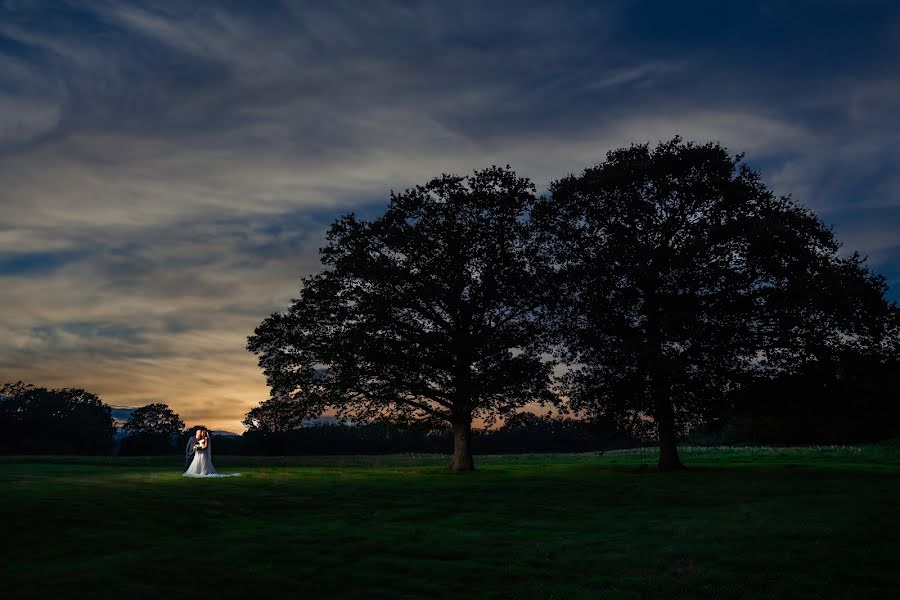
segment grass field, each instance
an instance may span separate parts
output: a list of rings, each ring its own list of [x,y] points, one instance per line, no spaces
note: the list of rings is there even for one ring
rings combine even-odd
[[[735,598],[894,598],[900,588],[900,449],[895,444],[857,448],[682,450],[689,471],[671,474],[636,469],[643,459],[638,450],[595,454],[476,457],[476,473],[452,474],[445,469],[448,457],[418,456],[263,458],[216,456],[218,471],[243,473],[239,478],[191,481],[180,476],[180,458],[0,457],[0,518],[2,522],[0,597],[152,597],[263,598],[276,592],[291,597],[340,598],[654,598],[658,597]]]

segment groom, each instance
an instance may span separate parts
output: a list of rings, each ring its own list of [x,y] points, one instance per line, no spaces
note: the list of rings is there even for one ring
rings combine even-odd
[[[192,461],[194,453],[195,453],[194,446],[200,440],[201,435],[199,427],[195,432],[194,436],[188,436],[185,448],[185,465],[184,469],[186,472]]]

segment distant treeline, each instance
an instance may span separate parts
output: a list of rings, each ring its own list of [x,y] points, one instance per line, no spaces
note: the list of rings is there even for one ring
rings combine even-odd
[[[111,414],[111,407],[103,403],[98,396],[81,389],[72,388],[50,389],[17,382],[0,385],[0,452],[19,454],[108,454],[114,449],[116,428]]]
[[[321,424],[280,432],[249,431],[238,437],[214,436],[215,453],[257,455],[373,454],[402,453],[431,453],[450,454],[453,449],[453,431],[449,428],[429,430],[421,428],[405,428],[383,423],[358,425]],[[475,454],[499,454],[551,452],[584,452],[637,446],[641,441],[626,434],[602,428],[585,422],[572,419],[539,417],[525,413],[526,418],[521,418],[498,429],[475,429],[471,438]]]
[[[837,362],[816,364],[797,373],[746,381],[722,404],[728,408],[711,420],[697,425],[684,441],[691,444],[763,444],[786,445],[867,443],[897,436],[900,419],[900,361],[876,362],[861,355],[847,354]],[[118,442],[110,408],[95,394],[76,388],[51,389],[20,383],[0,385],[0,454],[95,454],[150,455],[182,452],[187,435],[192,435],[198,426],[186,430],[178,415],[162,403],[136,409],[123,431],[128,435]],[[357,425],[322,424],[281,431],[250,430],[239,436],[213,436],[215,454],[280,455],[414,453],[450,453],[454,447],[451,428],[403,427],[381,423]],[[616,449],[655,443],[654,431],[649,423],[646,432],[625,431],[612,421],[601,423],[520,413],[495,430],[474,429],[471,439],[474,454],[552,452],[581,452]]]
[[[802,370],[769,378],[761,377],[746,381],[730,395],[729,400],[718,416],[695,427],[688,441],[701,444],[797,445],[866,443],[897,437],[900,432],[900,359],[879,360],[864,354],[846,353],[834,360],[825,360],[805,366]]]
[[[878,362],[865,356],[849,354],[834,362],[821,362],[796,373],[746,380],[722,404],[725,408],[711,420],[696,424],[682,442],[693,445],[792,445],[869,443],[897,436],[900,419],[900,361]],[[238,438],[215,438],[215,452],[254,455],[373,454],[401,452],[450,453],[454,447],[451,428],[427,430],[372,424],[362,426],[320,425],[283,431],[250,430]],[[471,435],[474,454],[549,452],[583,452],[655,445],[656,439],[652,422],[647,422],[644,430],[619,428],[611,421],[599,423],[567,418],[552,418],[520,413],[499,429],[475,429]]]

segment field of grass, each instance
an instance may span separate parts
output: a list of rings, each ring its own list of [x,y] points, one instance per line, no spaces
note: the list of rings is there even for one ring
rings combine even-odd
[[[446,471],[447,457],[421,456],[263,458],[216,456],[219,472],[240,472],[242,477],[214,480],[191,480],[180,477],[181,458],[0,457],[0,549],[0,598],[77,597],[263,598],[273,593],[312,598],[791,598],[892,598],[900,589],[900,449],[895,444],[857,448],[771,449],[734,448],[682,450],[689,471],[667,474],[635,467],[655,459],[651,452],[625,451],[602,454],[477,457],[475,473],[455,474]]]

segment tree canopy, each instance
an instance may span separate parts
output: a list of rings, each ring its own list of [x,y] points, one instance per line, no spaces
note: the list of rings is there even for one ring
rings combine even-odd
[[[473,418],[489,422],[531,402],[544,403],[556,400],[548,388],[552,365],[542,357],[536,343],[541,327],[537,312],[544,305],[541,264],[529,213],[536,200],[533,184],[507,168],[492,167],[465,177],[446,175],[392,196],[385,214],[369,223],[349,214],[335,221],[327,235],[327,244],[320,252],[324,270],[303,280],[300,295],[285,313],[276,313],[265,319],[248,341],[248,349],[257,354],[274,398],[296,401],[299,417],[316,416],[331,408],[341,417],[357,420],[383,420],[395,423],[444,423],[454,427],[453,470],[473,469],[470,443]]]
[[[303,422],[303,410],[300,402],[283,396],[275,396],[261,402],[259,406],[254,407],[247,413],[245,418],[242,422],[249,431],[268,433],[281,433],[301,426]]]
[[[886,288],[883,278],[870,272],[858,254],[842,255],[836,237],[810,210],[767,189],[760,175],[717,143],[699,145],[676,138],[652,148],[645,144],[609,152],[603,163],[552,183],[549,196],[538,202],[533,213],[555,274],[556,298],[553,336],[563,359],[574,366],[563,385],[572,409],[596,416],[614,417],[626,424],[654,420],[661,445],[660,468],[680,468],[675,439],[720,404],[743,372],[788,371],[848,345],[863,348],[882,345],[893,308],[884,298]]]
[[[185,424],[175,412],[167,405],[163,403],[153,403],[135,409],[123,427],[124,431],[130,435],[143,434],[162,436],[178,435],[184,430]]]
[[[563,405],[610,431],[637,433],[653,426],[660,442],[660,469],[680,469],[676,440],[698,425],[739,412],[757,418],[740,389],[796,374],[819,372],[852,356],[874,356],[886,366],[897,360],[899,309],[886,299],[885,278],[872,272],[860,254],[843,252],[834,234],[810,209],[768,190],[759,173],[718,143],[695,144],[676,138],[653,146],[642,144],[609,152],[603,163],[552,183],[548,196],[536,198],[534,185],[508,168],[491,167],[467,177],[446,175],[392,197],[385,214],[369,222],[347,214],[332,225],[320,254],[324,270],[303,280],[300,295],[286,311],[266,318],[248,340],[248,349],[257,354],[272,397],[249,414],[244,424],[257,431],[284,431],[331,410],[341,419],[450,426],[454,429],[453,470],[471,469],[471,422],[508,418],[530,403]],[[551,355],[569,367],[553,390]]]
[[[51,454],[57,453],[104,454],[110,450],[114,442],[115,428],[110,409],[97,395],[78,388],[51,389],[18,382],[0,385],[0,449],[7,452]]]

